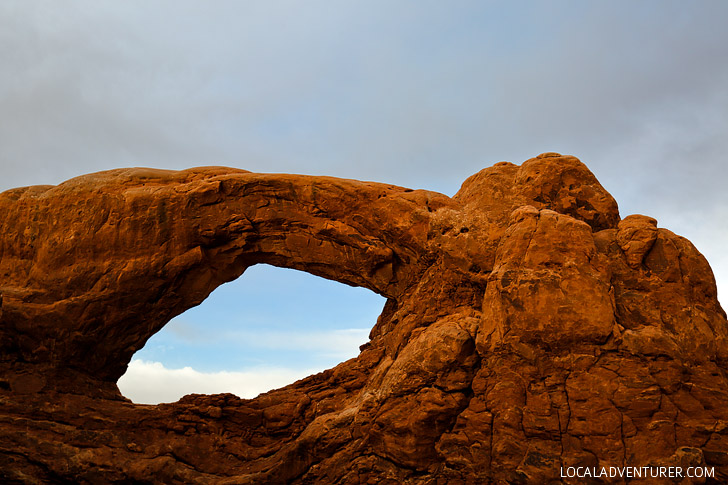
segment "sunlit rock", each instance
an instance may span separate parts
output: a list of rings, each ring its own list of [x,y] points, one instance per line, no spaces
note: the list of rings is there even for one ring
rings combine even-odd
[[[0,477],[11,482],[298,483],[545,483],[559,479],[560,467],[715,465],[717,480],[728,481],[728,326],[708,263],[691,244],[642,215],[620,219],[616,202],[578,159],[549,152],[518,165],[501,162],[470,177],[455,197],[371,182],[291,175],[263,175],[218,166],[177,171],[122,169],[78,177],[59,185],[13,189],[0,195]],[[176,403],[154,406],[134,405],[120,395],[115,385],[135,351],[172,318],[205,299],[213,289],[259,263],[294,268],[343,283],[365,287],[389,299],[360,355],[327,371],[247,401],[229,394],[188,396]]]

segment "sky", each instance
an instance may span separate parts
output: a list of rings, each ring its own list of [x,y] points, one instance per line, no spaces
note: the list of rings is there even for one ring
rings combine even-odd
[[[368,341],[368,335],[383,307],[385,299],[367,289],[352,287],[294,270],[261,265],[248,268],[243,276],[219,287],[200,305],[185,312],[171,321],[148,341],[144,348],[136,353],[126,374],[118,383],[122,393],[136,402],[153,403],[174,401],[191,392],[204,393],[231,392],[241,397],[251,398],[263,392],[286,385],[358,355],[360,345]]]
[[[728,1],[430,1],[199,1],[7,0],[0,2],[0,190],[33,184],[55,184],[84,173],[133,165],[175,169],[206,165],[225,165],[254,171],[326,175],[384,182],[454,194],[465,177],[504,159],[518,164],[540,153],[554,151],[579,157],[618,201],[622,217],[636,212],[657,218],[659,225],[690,239],[714,267],[721,301],[728,299],[728,199],[725,195],[728,167]],[[137,354],[119,388],[137,403],[176,399],[187,392],[234,392],[248,398],[356,355],[384,302],[372,293],[284,270],[257,266],[166,326]],[[298,306],[315,301],[319,302],[302,312]],[[226,337],[197,339],[205,333]]]

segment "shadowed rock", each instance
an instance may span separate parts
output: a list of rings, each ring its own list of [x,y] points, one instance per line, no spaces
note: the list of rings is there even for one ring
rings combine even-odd
[[[78,177],[59,185],[14,189],[0,194],[0,479],[6,482],[68,481],[86,483],[334,483],[545,482],[558,479],[561,466],[715,466],[718,480],[728,480],[728,322],[718,303],[713,275],[705,259],[687,240],[657,226],[655,219],[636,215],[620,220],[616,202],[578,159],[547,152],[518,166],[503,161],[468,178],[454,197],[378,183],[310,176],[258,174],[220,166],[178,171],[120,169]],[[187,396],[175,404],[134,405],[120,395],[115,384],[135,352],[173,317],[201,302],[216,288],[259,262],[297,269],[347,284],[366,287],[388,299],[360,355],[332,369],[247,401],[229,394]]]

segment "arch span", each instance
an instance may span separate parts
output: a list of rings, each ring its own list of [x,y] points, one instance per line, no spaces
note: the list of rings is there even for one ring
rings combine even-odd
[[[42,361],[56,367],[70,366],[103,381],[114,382],[123,374],[130,359],[146,340],[175,316],[203,301],[215,287],[239,277],[249,266],[260,263],[300,270],[350,285],[365,287],[383,296],[396,299],[422,271],[422,255],[425,251],[430,211],[450,203],[450,199],[440,194],[375,183],[322,177],[258,174],[222,167],[207,167],[176,172],[150,169],[120,169],[79,177],[54,187],[32,187],[3,193],[14,205],[14,220],[5,216],[3,231],[13,235],[2,240],[3,265],[9,273],[3,291],[5,347],[29,362]],[[19,229],[7,227],[20,222],[28,225]]]

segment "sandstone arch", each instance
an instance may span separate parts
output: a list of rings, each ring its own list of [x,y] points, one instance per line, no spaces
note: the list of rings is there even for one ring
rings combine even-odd
[[[2,402],[0,477],[23,482],[24,478],[222,483],[299,482],[358,483],[373,480],[545,481],[555,477],[560,465],[628,465],[701,463],[716,466],[719,477],[728,478],[728,377],[728,326],[708,263],[691,244],[643,216],[619,217],[616,203],[578,159],[549,152],[521,164],[499,163],[469,178],[455,197],[381,184],[321,177],[257,174],[215,166],[176,172],[142,169],[123,169],[80,177],[55,187],[31,187],[0,193],[0,258]],[[360,357],[251,401],[228,395],[192,396],[170,405],[143,407],[124,402],[114,384],[136,349],[174,315],[203,300],[215,286],[239,276],[249,265],[261,262],[298,269],[341,282],[366,287],[389,299]]]
[[[144,169],[122,169],[79,177],[56,187],[16,189],[5,193],[6,206],[12,206],[15,220],[5,219],[4,234],[16,234],[3,240],[3,263],[6,270],[4,343],[13,340],[24,360],[74,366],[102,380],[115,380],[123,373],[122,366],[149,336],[177,314],[201,302],[216,286],[236,278],[251,264],[264,263],[302,270],[347,284],[364,286],[386,297],[396,297],[418,270],[419,256],[425,249],[428,204],[437,207],[449,201],[441,195],[380,184],[300,176],[254,174],[238,170],[211,167],[178,172]],[[94,345],[113,338],[115,346],[98,353]],[[17,331],[28,320],[34,321],[33,328]],[[48,353],[38,354],[38,342]],[[61,349],[51,341],[64,341]]]

